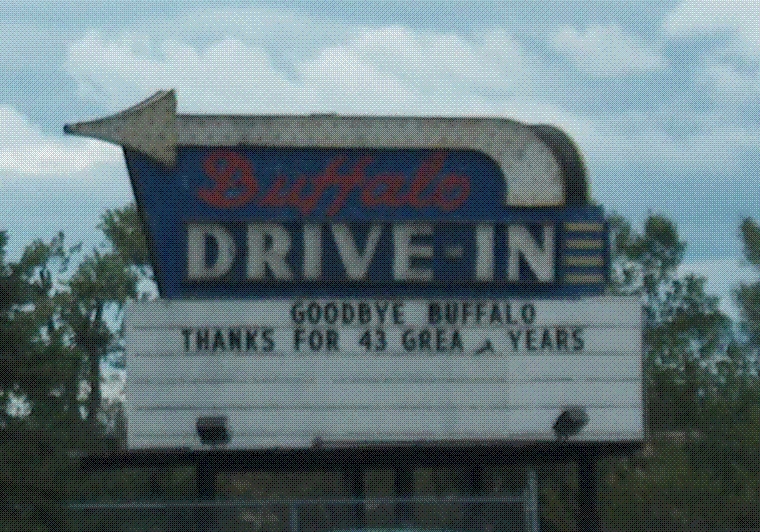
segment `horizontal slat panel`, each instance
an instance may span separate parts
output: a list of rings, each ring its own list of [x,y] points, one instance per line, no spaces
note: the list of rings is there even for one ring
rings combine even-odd
[[[643,434],[643,417],[641,407],[619,407],[617,408],[588,408],[589,423],[585,429],[578,435],[577,439],[594,441],[601,440],[629,439],[627,437],[636,437],[641,438]],[[562,410],[561,408],[533,409],[526,408],[509,410],[509,422],[514,434],[520,437],[528,437],[532,434],[546,433],[546,427],[552,427]],[[485,419],[480,421],[476,426],[482,426],[489,420]]]
[[[386,351],[394,354],[425,355],[452,352],[473,354],[484,347],[486,340],[490,341],[493,352],[511,354],[563,354],[603,352],[625,349],[625,352],[639,353],[641,345],[641,334],[638,328],[585,327],[575,339],[572,331],[567,329],[545,328],[530,327],[509,329],[459,329],[460,347],[457,346],[453,328],[385,329]],[[131,345],[130,352],[142,355],[157,354],[184,353],[187,346],[185,336],[180,329],[142,329],[140,333],[140,343]],[[300,353],[304,355],[329,354],[326,329],[319,329],[319,349],[312,349],[309,342],[312,329],[305,329],[300,336],[302,342],[296,347],[294,330],[288,329],[275,329],[271,335],[274,343],[271,352],[279,354]],[[359,343],[366,330],[354,329],[334,329],[336,339],[334,352],[366,353],[366,347]],[[205,350],[197,351],[197,342],[190,340],[188,355],[211,352],[213,348],[213,332]],[[221,355],[227,351],[227,339],[221,338],[218,343],[221,347],[215,351]],[[260,340],[257,344],[260,353],[264,354],[264,344]]]
[[[479,438],[488,439],[535,439],[554,440],[555,435],[551,427],[561,412],[560,408],[548,409],[522,409],[500,410],[466,409],[454,415],[435,415],[431,412],[389,411],[376,412],[356,411],[287,411],[227,411],[232,436],[229,448],[283,447],[308,447],[317,435],[325,441],[410,441],[426,439],[450,440]],[[199,447],[200,442],[195,431],[195,420],[201,415],[220,415],[219,411],[198,410],[194,411],[168,411],[134,412],[130,415],[129,447]],[[575,439],[588,441],[640,439],[642,435],[642,413],[640,408],[588,408],[589,424]],[[428,427],[432,430],[424,431],[420,428]]]
[[[171,410],[155,411],[132,411],[130,419],[133,434],[146,434],[169,435],[195,432],[196,417],[207,415],[227,415],[232,433],[254,433],[271,435],[306,434],[321,435],[326,438],[329,434],[334,438],[355,434],[399,434],[403,433],[437,435],[446,433],[444,422],[450,423],[449,419],[438,411],[387,408],[380,410],[352,409],[333,410],[319,409],[273,409],[269,410],[253,409],[226,410],[220,409]]]
[[[511,379],[522,381],[565,378],[574,379],[613,380],[628,380],[641,378],[641,359],[640,352],[624,355],[600,352],[599,356],[587,355],[532,355],[507,358]]]
[[[600,223],[578,222],[565,222],[564,225],[566,232],[594,232],[601,233],[604,229],[604,224]]]
[[[332,326],[373,327],[393,324],[393,304],[400,302],[405,326],[428,326],[430,303],[438,303],[444,311],[446,303],[458,304],[458,326],[476,326],[475,318],[479,302],[481,307],[481,326],[499,326],[499,322],[493,323],[490,319],[494,304],[499,307],[502,320],[506,320],[505,304],[509,303],[513,321],[520,323],[522,306],[529,303],[535,310],[535,317],[531,325],[536,327],[584,325],[640,327],[640,304],[635,298],[607,296],[603,297],[580,299],[576,301],[554,300],[422,300],[402,301],[338,299],[334,300],[315,300],[322,308],[329,303],[337,304],[341,312],[343,303],[353,307],[357,316],[359,303],[370,304],[370,321],[365,324],[359,324],[356,317],[351,325],[344,324],[340,313],[336,324],[320,322],[319,326]],[[285,324],[294,326],[291,310],[296,301],[290,300],[246,301],[241,300],[219,301],[165,301],[131,301],[127,310],[127,322],[131,328],[149,328],[184,327],[196,325],[225,327],[238,326],[281,327]],[[383,323],[375,308],[375,304],[388,305]],[[463,323],[464,304],[468,305],[469,318]],[[308,300],[299,308],[303,309],[313,301]],[[304,326],[311,325],[305,321]]]
[[[430,439],[554,439],[551,427],[564,406],[585,405],[592,419],[580,438],[596,440],[641,438],[642,423],[640,303],[634,298],[601,297],[576,301],[531,301],[536,311],[533,324],[473,326],[474,302],[457,301],[458,322],[453,325],[428,326],[430,301],[403,301],[403,325],[393,324],[389,309],[382,328],[378,312],[373,311],[368,324],[294,325],[289,301],[159,302],[131,307],[127,328],[127,405],[129,446],[136,447],[166,441],[166,446],[199,445],[194,422],[200,415],[227,414],[233,434],[232,447],[308,446],[314,438],[380,441]],[[239,327],[245,344],[245,328],[270,327],[271,348],[259,329],[250,351],[229,351],[229,327]],[[307,339],[311,330],[335,330],[335,350],[311,350]],[[386,350],[369,352],[358,341],[368,329],[377,344],[376,328],[384,330]],[[196,332],[209,327],[208,348],[198,348]],[[294,328],[304,329],[299,353],[294,350]],[[213,352],[215,325],[222,328],[217,350]],[[520,302],[511,302],[513,316],[519,321]],[[506,302],[486,302],[504,310]],[[358,300],[337,301],[358,306]]]
[[[639,381],[616,382],[582,381],[562,381],[558,382],[522,383],[510,386],[508,392],[510,406],[516,406],[528,408],[551,406],[576,405],[589,406],[636,406],[641,404],[641,385]]]
[[[259,449],[282,448],[305,448],[311,446],[313,439],[308,436],[262,436],[258,434],[236,434],[225,448],[238,449]],[[191,433],[171,436],[151,434],[140,434],[128,433],[127,442],[129,449],[176,448],[203,448],[197,435]]]
[[[344,382],[364,383],[368,382],[449,379],[502,381],[507,379],[515,381],[566,378],[574,379],[619,380],[640,378],[641,359],[639,354],[622,355],[610,353],[599,353],[599,355],[556,355],[496,356],[492,355],[472,356],[447,355],[428,357],[381,356],[375,355],[334,355],[301,357],[235,356],[224,355],[159,357],[129,357],[127,368],[130,385],[145,383],[156,385],[163,383],[194,382],[208,380],[234,382],[291,381],[322,376]]]
[[[431,386],[426,384],[398,383],[338,386],[331,382],[316,380],[290,384],[278,383],[267,383],[244,386],[236,384],[208,385],[204,386],[191,384],[151,387],[145,386],[132,387],[129,396],[135,407],[220,408],[244,408],[249,407],[272,408],[278,407],[297,408],[386,407],[411,407],[436,406],[449,403],[446,385]]]
[[[297,383],[264,383],[253,385],[227,384],[179,384],[159,386],[131,384],[128,388],[128,399],[135,408],[249,408],[322,408],[335,409],[356,407],[373,408],[431,408],[451,406],[482,407],[486,408],[515,406],[528,407],[560,406],[570,404],[597,406],[627,406],[640,404],[640,382],[563,381],[522,383],[441,383],[429,384],[392,382],[339,385],[330,380],[316,380]]]

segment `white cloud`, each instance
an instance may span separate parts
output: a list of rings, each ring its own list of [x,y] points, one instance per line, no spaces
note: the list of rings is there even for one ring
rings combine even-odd
[[[227,38],[238,40],[249,46],[260,47],[269,50],[275,50],[290,58],[311,56],[323,48],[336,45],[358,35],[362,28],[341,22],[337,20],[312,14],[306,15],[294,11],[263,7],[251,8],[209,8],[193,9],[169,19],[156,19],[147,29],[152,35],[161,36],[166,35],[166,28],[171,27],[175,39],[185,42],[212,42]]]
[[[663,27],[668,34],[677,37],[685,37],[711,34],[721,31],[728,31],[733,32],[737,38],[738,49],[749,56],[760,57],[760,2],[756,0],[683,0],[677,7],[668,14],[664,20]]]
[[[141,37],[127,34],[111,40],[93,31],[70,45],[65,69],[79,82],[80,94],[118,110],[131,105],[159,89],[173,87],[179,91],[181,111],[210,112],[258,113],[311,112],[444,114],[467,113],[469,109],[488,107],[488,94],[498,91],[512,96],[529,93],[531,88],[529,70],[524,64],[523,53],[518,43],[503,31],[492,31],[472,40],[449,34],[419,33],[400,27],[358,30],[354,36],[293,61],[291,73],[274,66],[273,57],[263,46],[228,37],[199,49],[173,39],[147,45]]]
[[[583,72],[597,76],[615,76],[635,74],[664,69],[667,65],[666,59],[643,39],[627,33],[614,24],[610,26],[594,26],[587,29],[585,33],[579,33],[575,28],[565,27],[554,35],[551,42],[555,50],[568,56],[576,67]]]
[[[475,40],[466,40],[452,34],[418,33],[399,27],[388,27],[363,31],[357,38],[337,46],[325,49],[315,59],[301,62],[298,67],[304,87],[321,94],[321,105],[340,112],[367,112],[421,114],[472,114],[479,111],[494,114],[495,109],[488,101],[488,94],[498,91],[509,96],[530,93],[531,82],[520,45],[504,32],[496,31],[488,33]]]
[[[40,130],[12,107],[0,106],[0,173],[7,174],[41,175],[45,174],[54,175],[77,173],[92,169],[99,165],[119,163],[122,157],[119,148],[99,141],[87,139],[67,139],[43,135]],[[0,185],[4,181],[8,180],[9,176],[0,175]]]
[[[203,45],[192,46],[183,41],[127,34],[112,39],[94,32],[71,44],[65,69],[78,81],[81,90],[116,112],[132,105],[160,89],[177,88],[180,112],[213,113],[313,113],[499,116],[535,123],[549,123],[559,126],[577,141],[591,168],[597,165],[620,168],[635,164],[677,171],[704,170],[724,173],[738,168],[741,148],[760,148],[757,132],[727,125],[724,114],[703,121],[689,134],[672,133],[666,127],[673,114],[642,113],[634,117],[621,113],[610,116],[582,116],[542,99],[538,71],[547,72],[509,33],[498,29],[465,38],[459,35],[392,27],[342,29],[342,37],[293,59],[288,70],[276,63],[269,41],[245,39],[243,35],[215,40]],[[569,27],[556,34],[553,42],[578,62],[579,67],[598,75],[620,75],[665,67],[665,60],[653,46],[615,26],[594,26],[581,34]],[[300,19],[277,29],[282,42],[291,37],[298,43],[309,41],[300,32],[309,25]],[[217,16],[229,22],[229,12]],[[184,29],[173,36],[188,34]]]
[[[711,89],[716,100],[742,100],[756,97],[760,92],[760,21],[760,0],[684,0],[664,18],[663,30],[673,38],[689,38],[697,36],[708,36],[722,33],[729,37],[729,41],[703,55],[703,71],[697,75],[697,82]]]
[[[760,69],[756,68],[752,71],[743,70],[730,63],[721,61],[714,57],[706,57],[704,61],[704,72],[700,78],[701,83],[711,88],[719,97],[734,100],[743,100],[760,95]]]
[[[742,150],[749,149],[760,150],[760,132],[737,125],[728,120],[724,108],[712,113],[689,115],[682,113],[674,116],[678,120],[677,127],[668,128],[668,123],[673,121],[673,115],[666,109],[660,112],[629,112],[597,118],[586,123],[588,127],[579,130],[577,140],[584,154],[596,164],[611,168],[624,168],[632,165],[645,166],[663,175],[670,173],[675,169],[678,175],[695,172],[705,172],[722,175],[738,171],[741,164],[740,155]]]
[[[417,33],[402,27],[389,27],[365,31],[356,39],[350,42],[346,48],[354,50],[366,61],[375,65],[382,71],[391,73],[400,78],[432,84],[438,81],[463,82],[469,85],[500,85],[502,89],[521,83],[529,83],[529,77],[524,65],[523,52],[519,43],[502,30],[493,30],[474,40],[465,40],[453,34],[427,33]]]

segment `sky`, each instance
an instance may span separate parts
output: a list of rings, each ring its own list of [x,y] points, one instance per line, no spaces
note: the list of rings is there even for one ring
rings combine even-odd
[[[760,216],[760,0],[562,1],[276,2],[0,2],[0,228],[9,231],[8,259],[15,260],[34,238],[49,240],[62,229],[71,244],[82,241],[89,250],[104,240],[95,228],[104,209],[122,207],[133,199],[121,148],[100,141],[63,135],[63,125],[113,114],[137,103],[161,89],[176,89],[179,113],[320,113],[500,117],[559,126],[575,140],[586,160],[593,198],[609,212],[618,212],[639,228],[649,212],[661,213],[674,220],[688,246],[682,270],[708,276],[708,291],[723,297],[722,308],[734,314],[730,293],[739,281],[753,282],[759,275],[744,262],[738,228],[742,218]]]

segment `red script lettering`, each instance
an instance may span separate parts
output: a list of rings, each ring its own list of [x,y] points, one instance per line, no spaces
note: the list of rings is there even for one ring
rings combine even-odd
[[[203,161],[203,172],[213,183],[212,188],[200,188],[196,195],[207,204],[219,208],[235,208],[251,203],[261,207],[293,207],[305,216],[313,213],[332,188],[337,188],[335,195],[325,211],[328,216],[335,216],[344,207],[353,191],[358,189],[360,202],[366,207],[404,207],[423,208],[434,207],[446,212],[456,210],[468,199],[470,191],[470,177],[452,174],[440,175],[448,153],[441,151],[435,152],[423,160],[404,192],[407,178],[403,173],[389,173],[367,176],[366,170],[375,160],[370,156],[363,156],[353,166],[347,174],[338,174],[348,158],[342,154],[332,159],[321,173],[309,176],[300,175],[291,180],[283,174],[277,175],[269,187],[258,196],[259,184],[255,176],[252,163],[237,152],[226,150],[215,150]]]

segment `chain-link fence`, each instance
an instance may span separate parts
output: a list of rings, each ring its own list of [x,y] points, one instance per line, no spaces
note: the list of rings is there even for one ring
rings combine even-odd
[[[524,494],[516,496],[487,496],[471,497],[455,496],[433,497],[427,496],[314,499],[254,500],[133,501],[113,503],[76,503],[68,506],[76,530],[95,532],[312,532],[369,530],[415,530],[509,532],[515,531],[538,532],[536,490],[529,487]]]

